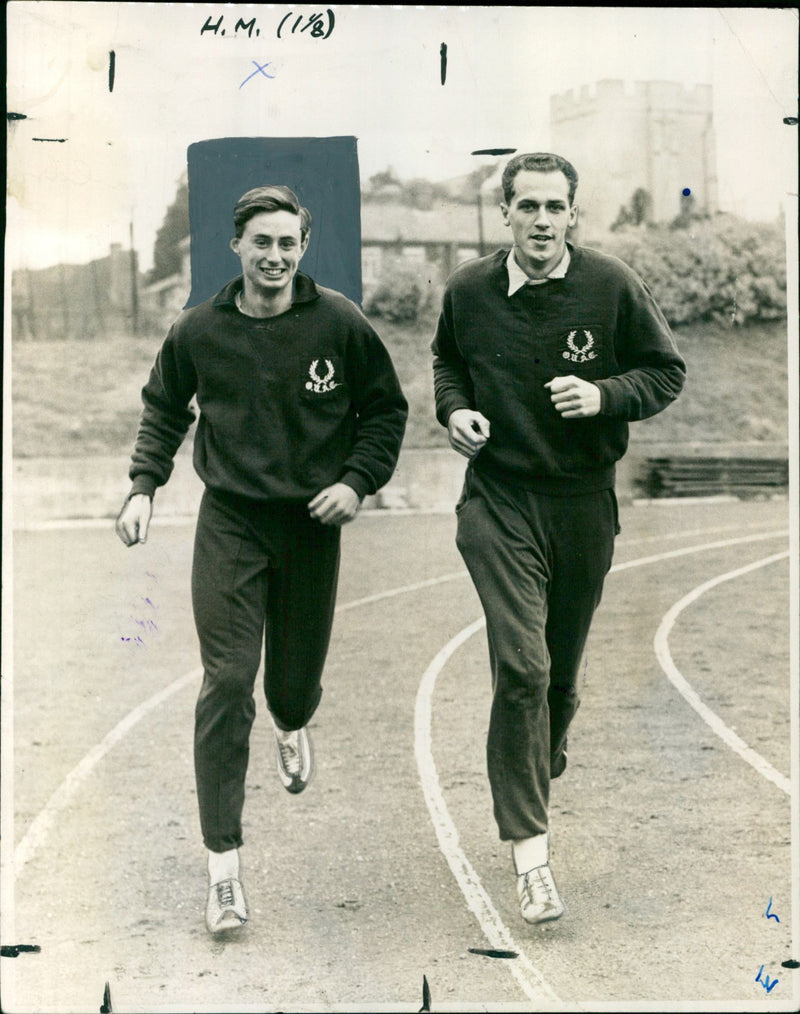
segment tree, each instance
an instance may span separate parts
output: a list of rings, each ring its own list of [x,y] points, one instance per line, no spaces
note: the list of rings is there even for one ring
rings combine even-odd
[[[628,225],[640,226],[652,224],[653,206],[652,198],[648,191],[640,187],[632,193],[630,204],[621,206],[616,219],[610,227],[611,231],[616,231]]]
[[[189,220],[188,181],[184,175],[179,182],[175,199],[166,212],[163,222],[156,235],[153,251],[153,266],[148,275],[148,284],[181,272],[181,253],[178,245],[190,232]]]

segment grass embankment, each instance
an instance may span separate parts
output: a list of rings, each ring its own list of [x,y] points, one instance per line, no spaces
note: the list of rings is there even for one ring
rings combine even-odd
[[[102,340],[15,343],[13,349],[13,450],[16,457],[127,455],[132,447],[140,411],[140,391],[161,341],[160,334],[143,337],[117,336]],[[702,324],[676,330],[676,339],[689,367],[684,395],[667,412],[632,427],[632,439],[651,442],[786,441],[788,413],[786,325],[782,322],[733,328],[718,324]],[[391,353],[411,407],[405,447],[445,447],[444,432],[434,418],[429,347],[436,321],[433,317],[412,326],[373,321]]]

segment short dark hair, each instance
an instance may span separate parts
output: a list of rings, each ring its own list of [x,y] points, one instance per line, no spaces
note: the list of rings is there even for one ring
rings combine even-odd
[[[569,204],[572,205],[579,180],[578,174],[573,165],[563,157],[552,153],[540,152],[516,155],[507,164],[502,175],[502,185],[505,204],[510,204],[514,195],[514,180],[517,174],[522,170],[541,172],[561,171],[568,181]]]
[[[246,223],[255,215],[262,212],[272,212],[282,210],[298,215],[300,219],[301,236],[304,240],[311,226],[311,215],[307,208],[301,206],[295,193],[288,187],[281,185],[266,185],[249,190],[239,198],[234,208],[234,224],[236,237],[241,239]]]

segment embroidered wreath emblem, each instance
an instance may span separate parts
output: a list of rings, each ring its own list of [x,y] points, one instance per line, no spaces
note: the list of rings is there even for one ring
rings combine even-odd
[[[586,340],[584,345],[580,347],[576,346],[575,339],[577,335],[577,330],[572,330],[567,337],[567,347],[569,348],[562,353],[563,357],[575,363],[582,363],[592,359],[596,358],[597,354],[593,349],[594,341],[591,331],[587,330],[582,331]]]
[[[319,363],[319,359],[314,359],[311,364],[308,371],[311,380],[306,382],[305,386],[307,390],[320,394],[330,392],[340,385],[334,379],[335,369],[333,364],[330,359],[325,359],[326,372],[324,376],[320,376],[317,370]]]

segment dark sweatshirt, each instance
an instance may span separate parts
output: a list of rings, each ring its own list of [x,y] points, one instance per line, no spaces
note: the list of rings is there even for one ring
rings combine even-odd
[[[324,487],[341,480],[361,495],[372,494],[389,480],[395,467],[407,418],[407,405],[386,348],[357,306],[339,293],[316,285],[308,276],[297,273],[292,308],[277,316],[259,319],[241,314],[233,297],[242,287],[241,277],[232,281],[215,297],[181,313],[169,331],[142,392],[144,406],[130,469],[132,492],[151,494],[170,477],[176,452],[196,415],[188,405],[195,395],[200,414],[194,444],[194,468],[208,488],[260,500],[309,500]]]
[[[507,249],[461,265],[448,280],[432,349],[437,417],[444,427],[454,409],[467,408],[481,412],[490,422],[492,435],[473,460],[474,466],[520,487],[547,494],[567,495],[613,488],[615,463],[628,449],[628,422],[653,416],[677,398],[685,381],[685,367],[668,325],[643,281],[620,260],[590,249],[570,247],[571,259],[565,278],[524,287],[508,297]],[[600,415],[584,419],[563,419],[553,406],[544,384],[555,376],[573,375],[596,384],[601,393]]]

